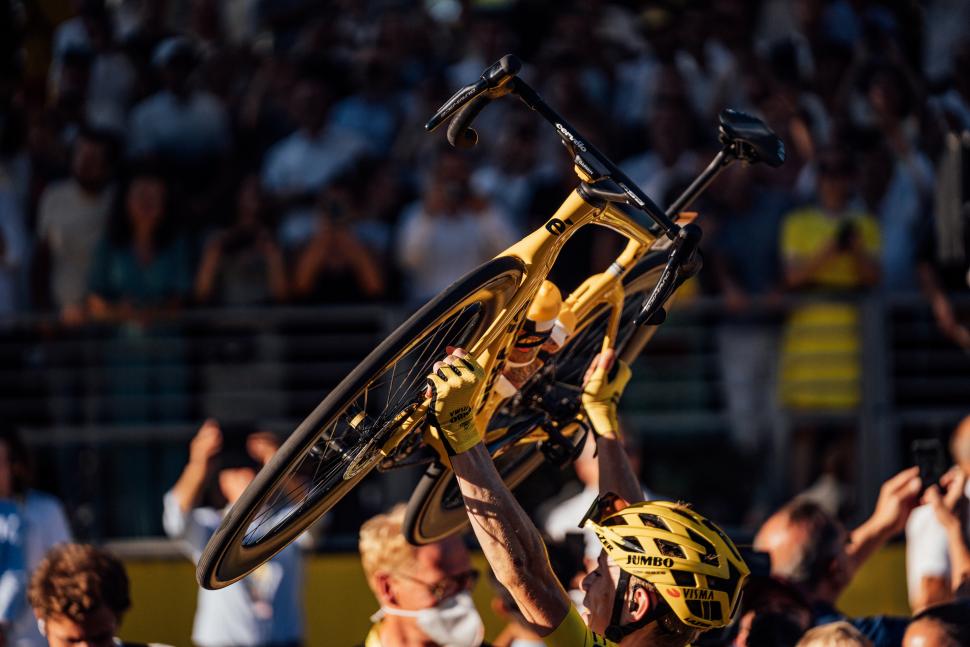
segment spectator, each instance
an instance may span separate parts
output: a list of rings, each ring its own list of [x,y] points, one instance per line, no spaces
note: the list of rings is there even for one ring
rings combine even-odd
[[[906,527],[907,579],[910,606],[916,612],[931,605],[948,601],[954,596],[951,582],[954,572],[952,567],[949,531],[934,512],[934,506],[926,503],[913,511]],[[955,429],[950,440],[950,453],[956,465],[950,477],[958,485],[970,476],[970,416],[966,416]],[[963,524],[968,529],[969,502],[957,494],[958,487],[953,487],[953,496],[958,497],[954,503],[963,507],[956,510],[956,518],[965,520]],[[970,483],[963,494],[970,497]],[[957,472],[961,472],[959,480],[953,477]]]
[[[657,97],[648,126],[651,149],[641,155],[624,161],[620,166],[629,177],[652,199],[660,205],[670,189],[692,175],[699,163],[696,153],[690,149],[692,131],[692,117],[689,104],[683,92],[683,83],[675,72],[668,70],[664,72],[663,93]]]
[[[284,302],[288,298],[289,288],[283,256],[267,224],[267,205],[257,176],[248,176],[239,186],[236,202],[236,222],[232,227],[218,232],[211,236],[206,245],[195,280],[195,298],[197,302],[225,306],[242,306]]]
[[[847,622],[839,621],[816,627],[808,631],[797,644],[797,647],[872,647],[872,642],[855,627]]]
[[[778,247],[782,216],[790,204],[790,196],[775,188],[761,184],[750,170],[735,166],[724,170],[714,193],[713,218],[705,221],[705,232],[713,242],[708,258],[711,269],[710,274],[720,291],[726,312],[724,322],[718,330],[719,360],[734,444],[746,455],[766,458],[775,464],[787,448],[787,439],[782,437],[777,398],[778,316],[766,307],[781,294],[781,276]],[[778,478],[768,469],[763,486]],[[763,491],[755,496],[765,498]]]
[[[28,595],[39,629],[51,647],[65,647],[82,644],[92,647],[152,647],[121,641],[115,637],[124,615],[131,606],[128,577],[121,561],[107,552],[90,545],[74,544],[61,544],[51,550],[32,575]]]
[[[160,74],[163,86],[161,90],[145,99],[132,110],[128,130],[128,155],[133,159],[153,157],[180,167],[188,166],[197,170],[206,170],[206,164],[227,154],[231,144],[228,118],[224,108],[217,98],[205,90],[193,87],[191,79],[198,55],[192,43],[184,37],[172,37],[161,42],[153,53],[152,62]]]
[[[64,62],[70,55],[84,54],[89,60],[87,86],[85,91],[84,116],[87,122],[117,133],[124,133],[126,113],[133,97],[137,81],[135,70],[123,52],[115,46],[113,19],[103,0],[82,0],[78,9],[78,16],[61,24],[54,35],[53,59],[49,75],[49,85],[56,92],[60,86]]]
[[[0,316],[7,316],[20,312],[24,302],[22,295],[23,272],[29,249],[29,239],[24,227],[24,214],[18,203],[13,187],[6,183],[0,177]]]
[[[0,436],[0,499],[12,501],[16,504],[20,521],[18,532],[24,555],[25,569],[28,576],[38,566],[49,549],[57,544],[72,541],[71,532],[61,503],[54,497],[30,487],[31,473],[29,456],[21,438],[15,431],[5,431]],[[38,631],[36,621],[25,604],[11,624],[7,643],[21,647],[45,647],[47,643]]]
[[[309,302],[357,302],[377,299],[385,294],[387,286],[385,263],[375,246],[387,238],[367,225],[372,225],[382,230],[381,223],[365,221],[361,213],[361,198],[346,181],[338,181],[322,192],[318,205],[318,223],[316,233],[298,258],[293,282],[295,296]],[[377,233],[376,237],[367,234]]]
[[[950,588],[957,597],[970,597],[970,548],[965,532],[965,513],[967,502],[965,491],[968,477],[961,470],[953,470],[941,480],[940,486],[946,489],[941,493],[935,484],[928,489],[925,497],[938,520],[943,527],[948,541],[949,560],[952,564]]]
[[[820,159],[817,204],[790,213],[784,218],[780,240],[786,286],[793,293],[844,293],[873,286],[879,280],[879,228],[873,216],[852,210],[850,206],[854,168],[848,154],[838,151],[828,151]],[[859,400],[859,340],[857,308],[852,305],[826,302],[799,306],[791,311],[784,335],[782,360],[781,395],[785,405],[799,409],[845,410],[855,407]]]
[[[401,531],[406,507],[401,504],[366,521],[360,528],[359,549],[365,577],[380,606],[371,619],[374,624],[364,644],[368,646],[399,647],[416,644],[429,646],[483,645],[484,627],[470,595],[480,573],[472,567],[469,553],[460,537],[452,536],[438,542],[415,547],[408,544]]]
[[[502,208],[506,215],[521,228],[526,224],[527,217],[531,215],[527,211],[538,181],[549,175],[550,169],[538,163],[537,148],[537,135],[534,124],[519,120],[505,128],[498,140],[494,158],[483,163],[472,174],[471,183],[476,192]],[[541,215],[548,218],[552,211]]]
[[[14,502],[0,498],[0,645],[6,645],[12,637],[16,623],[21,614],[26,582],[22,527],[23,521]]]
[[[889,294],[912,290],[917,288],[916,254],[922,222],[926,215],[933,179],[932,167],[925,155],[911,147],[905,137],[899,135],[893,145],[899,148],[899,152],[894,151],[879,135],[864,152],[860,184],[861,192],[867,208],[878,218],[882,235],[882,255],[881,264],[882,286]]]
[[[406,295],[411,303],[421,303],[435,296],[458,278],[499,253],[515,241],[516,233],[491,203],[473,193],[469,183],[469,171],[467,159],[461,153],[442,150],[421,202],[410,206],[402,218],[398,238],[397,257],[407,279]]]
[[[334,105],[330,119],[332,127],[337,130],[352,133],[365,142],[370,153],[379,156],[386,155],[394,142],[402,118],[398,98],[395,94],[398,68],[377,54],[368,54],[359,65],[360,91],[339,101]]]
[[[317,221],[313,206],[323,188],[365,153],[365,145],[357,137],[335,126],[327,127],[330,98],[324,85],[313,77],[304,77],[297,82],[292,92],[291,109],[299,129],[272,147],[266,155],[262,173],[263,185],[281,216],[279,237],[284,249],[290,250],[300,247],[312,237]]]
[[[135,170],[118,192],[106,235],[97,248],[91,272],[87,303],[90,314],[97,319],[129,319],[137,316],[144,317],[177,308],[188,294],[191,287],[191,279],[187,245],[177,234],[169,185],[159,173],[149,167]]]
[[[921,485],[916,467],[898,473],[883,484],[875,509],[869,518],[850,533],[832,516],[815,503],[796,499],[771,516],[760,528],[755,538],[755,549],[770,553],[772,575],[786,580],[798,588],[811,605],[814,626],[847,618],[834,605],[864,562],[893,536],[901,531],[918,499]],[[901,618],[877,616],[849,620],[879,647],[899,644],[907,621]]]
[[[38,212],[38,274],[47,279],[41,287],[43,303],[52,302],[64,321],[74,323],[81,320],[91,267],[97,244],[104,234],[115,193],[111,184],[115,142],[111,136],[101,131],[87,129],[81,131],[74,143],[71,164],[71,178],[48,185],[41,197]]]
[[[903,642],[903,647],[961,647],[970,644],[970,600],[962,599],[952,602],[932,606],[916,614],[906,632]]]
[[[938,330],[956,345],[970,351],[970,316],[954,307],[949,293],[970,294],[970,225],[966,205],[970,197],[970,183],[966,180],[965,170],[970,159],[970,139],[950,133],[946,137],[939,167],[939,180],[936,187],[934,219],[931,227],[925,227],[918,252],[918,269],[920,285],[931,306]]]
[[[302,643],[303,635],[301,548],[298,541],[288,546],[254,573],[233,586],[217,590],[200,589],[192,633],[192,641],[200,647],[296,646]],[[264,431],[245,436],[245,448],[223,452],[224,437],[219,424],[210,420],[204,423],[191,442],[188,462],[177,482],[164,497],[164,528],[170,537],[182,540],[187,555],[196,564],[210,538],[220,525],[223,515],[252,481],[258,469],[272,458],[278,448],[276,438]],[[223,509],[199,505],[206,483],[214,476],[226,505]]]
[[[792,647],[811,624],[811,611],[809,605],[799,591],[785,582],[769,576],[754,576],[747,582],[737,625],[737,634],[734,641],[734,647]]]
[[[747,626],[743,642],[740,637],[736,642],[736,647],[794,647],[805,630],[794,621],[783,613],[760,613],[752,616]]]

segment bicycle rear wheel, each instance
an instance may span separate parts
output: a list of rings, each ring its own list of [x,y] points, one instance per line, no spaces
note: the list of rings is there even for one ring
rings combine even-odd
[[[587,315],[589,323],[577,332],[560,352],[550,357],[546,363],[515,396],[506,401],[493,418],[490,428],[512,427],[531,416],[544,415],[553,423],[564,430],[563,434],[574,446],[586,436],[570,425],[579,412],[582,380],[591,361],[600,350],[609,320],[609,313],[605,306]],[[463,530],[469,525],[463,501],[452,470],[434,462],[426,470],[409,501],[403,531],[409,542],[416,545],[432,543]],[[635,328],[633,321],[645,297],[655,286],[666,263],[666,254],[656,252],[647,255],[624,279],[625,298],[619,324],[615,349],[628,361],[635,359],[623,351],[629,346],[638,353],[653,334],[655,327]],[[494,458],[496,468],[510,489],[514,489],[542,465],[545,457],[539,443],[515,445]],[[524,436],[529,429],[519,433]]]
[[[235,503],[208,544],[198,564],[197,579],[204,588],[222,588],[245,576],[292,542],[370,472],[382,457],[381,451],[406,415],[421,403],[426,380],[433,364],[446,354],[446,346],[470,346],[487,329],[512,297],[524,273],[524,266],[517,258],[499,257],[471,272],[414,314],[375,349],[318,406],[293,433]]]

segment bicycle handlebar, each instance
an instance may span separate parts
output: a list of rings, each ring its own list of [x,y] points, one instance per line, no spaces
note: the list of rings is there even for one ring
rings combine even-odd
[[[583,138],[524,81],[516,76],[522,67],[519,59],[512,55],[506,55],[484,71],[479,80],[458,90],[427,122],[425,128],[429,133],[451,118],[447,134],[448,143],[457,148],[470,148],[478,142],[478,135],[470,125],[489,102],[511,93],[555,127],[560,138],[571,154],[588,193],[610,202],[624,204],[646,214],[673,243],[666,266],[657,284],[635,319],[637,325],[661,323],[665,317],[663,306],[679,285],[699,271],[702,261],[699,249],[701,229],[692,223],[682,227],[674,223],[677,213],[703,191],[724,167],[737,159],[752,163],[762,161],[776,167],[784,161],[784,147],[780,139],[756,117],[725,109],[720,116],[721,150],[704,172],[678,197],[666,212],[659,207],[611,161]]]
[[[463,87],[444,103],[426,124],[425,129],[429,132],[433,131],[445,121],[455,116],[448,128],[447,137],[450,144],[457,148],[469,148],[477,144],[477,133],[469,126],[489,101],[509,93],[510,89],[505,86],[521,70],[521,61],[513,55],[506,55],[485,70],[477,82]]]

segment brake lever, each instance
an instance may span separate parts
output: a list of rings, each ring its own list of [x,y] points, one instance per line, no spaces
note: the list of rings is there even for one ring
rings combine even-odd
[[[660,278],[651,293],[644,301],[640,313],[633,319],[636,326],[662,324],[666,317],[664,306],[677,288],[685,281],[698,273],[702,265],[702,259],[698,249],[702,234],[701,228],[691,222],[679,228],[677,237]]]

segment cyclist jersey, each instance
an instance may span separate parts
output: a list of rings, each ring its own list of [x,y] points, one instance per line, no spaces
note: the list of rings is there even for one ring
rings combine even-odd
[[[570,604],[570,610],[557,628],[543,639],[546,647],[616,647],[616,644],[592,632],[590,628],[586,625],[576,608]]]

